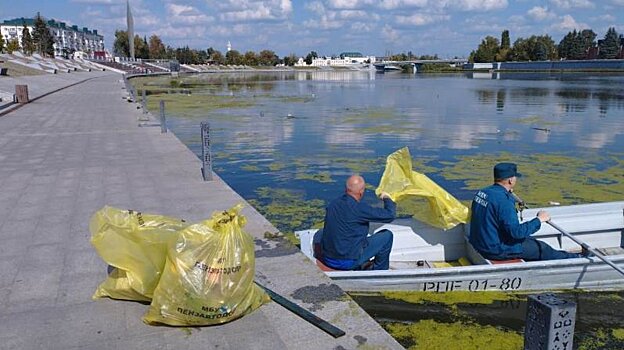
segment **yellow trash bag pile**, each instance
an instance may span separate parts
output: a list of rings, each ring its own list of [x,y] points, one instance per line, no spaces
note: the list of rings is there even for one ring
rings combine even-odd
[[[444,229],[450,229],[460,223],[466,223],[469,219],[469,209],[425,175],[412,170],[412,159],[408,148],[404,147],[388,156],[385,170],[380,181],[380,185],[376,190],[377,195],[385,192],[389,194],[393,201],[398,202],[399,206],[410,207],[414,218],[433,226]],[[428,206],[417,206],[417,200],[424,197],[428,202]]]
[[[189,225],[182,220],[160,215],[144,214],[131,210],[124,210],[106,206],[93,215],[90,222],[91,242],[102,259],[115,268],[110,273],[108,277],[97,289],[93,298],[108,297],[118,299],[144,301],[150,301],[160,278],[165,262],[168,247],[176,241],[179,231]]]
[[[147,324],[162,323],[170,325],[190,325],[197,326],[223,323],[237,318],[257,308],[270,300],[267,294],[254,283],[255,260],[254,255],[254,244],[252,238],[241,230],[247,220],[238,213],[243,206],[238,205],[228,211],[216,214],[209,220],[188,227],[180,232],[175,248],[169,250],[163,275],[155,291],[151,306],[143,319]]]
[[[143,321],[150,324],[165,324],[179,326],[198,326],[224,323],[240,317],[252,311],[270,300],[264,291],[254,284],[255,262],[253,239],[242,230],[246,220],[239,213],[243,205],[238,205],[227,211],[213,214],[211,219],[190,226],[181,220],[155,215],[148,215],[106,207],[97,212],[91,220],[92,243],[105,261],[116,268],[98,289],[93,298],[105,296],[118,299],[152,301]],[[152,229],[148,231],[146,217],[161,224],[151,224]],[[124,213],[136,219],[123,220]],[[118,215],[105,215],[116,210]],[[116,250],[116,256],[110,253]],[[109,260],[113,256],[115,261]]]

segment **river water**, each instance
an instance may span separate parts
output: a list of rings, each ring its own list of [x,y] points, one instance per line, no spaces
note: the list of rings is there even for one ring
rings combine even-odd
[[[624,75],[548,74],[502,74],[478,73],[434,75],[378,74],[372,72],[316,71],[311,72],[206,74],[176,78],[163,77],[140,81],[148,88],[150,106],[156,107],[158,99],[166,98],[169,128],[196,154],[201,155],[200,121],[210,121],[214,170],[243,197],[249,200],[283,232],[305,229],[322,220],[324,204],[342,193],[346,177],[353,172],[363,175],[373,190],[378,183],[385,166],[385,157],[397,149],[408,146],[413,157],[415,170],[426,174],[459,199],[468,202],[476,189],[491,183],[491,168],[498,161],[515,161],[526,176],[520,182],[518,192],[532,206],[624,200]],[[367,191],[366,200],[377,204],[373,191]]]
[[[345,179],[352,173],[361,173],[370,185],[364,200],[378,204],[373,192],[383,172],[386,157],[395,150],[407,146],[413,156],[415,170],[426,174],[457,198],[468,203],[475,190],[491,183],[491,166],[500,161],[515,161],[524,175],[518,189],[524,199],[533,206],[624,200],[624,75],[604,74],[502,74],[478,73],[434,75],[380,74],[373,72],[316,71],[308,72],[203,74],[188,76],[132,79],[139,89],[147,88],[149,107],[154,111],[160,99],[166,100],[168,126],[194,153],[201,156],[200,121],[210,122],[214,170],[236,191],[251,203],[284,233],[305,229],[322,222],[325,204],[342,193]],[[599,314],[596,322],[588,326],[581,322],[583,349],[620,347],[624,341],[608,332],[623,318],[609,314],[602,330]],[[408,314],[381,312],[380,304],[390,308],[403,307],[398,302],[358,296],[358,302],[384,325],[405,322],[413,324],[430,316],[415,311]],[[601,298],[581,297],[584,310],[621,305],[624,299],[620,293]],[[505,324],[506,306],[493,308],[493,324]],[[521,315],[504,329],[521,332]],[[415,345],[415,340],[398,337],[405,346]],[[606,300],[611,304],[591,304]]]

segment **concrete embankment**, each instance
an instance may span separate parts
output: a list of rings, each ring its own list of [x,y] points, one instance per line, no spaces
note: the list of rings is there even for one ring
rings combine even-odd
[[[264,238],[266,232],[275,233],[276,229],[249,205],[242,213],[248,218],[247,231],[256,238],[256,280],[345,331],[345,336],[335,339],[273,302],[240,319],[221,326],[194,328],[152,327],[142,323],[141,318],[149,306],[137,303],[108,300],[91,301],[91,297],[97,285],[106,278],[106,266],[89,243],[88,219],[99,208],[108,205],[183,218],[192,222],[208,218],[213,211],[226,209],[244,200],[216,175],[213,182],[204,182],[201,177],[199,160],[172,133],[160,134],[160,127],[139,127],[137,119],[141,114],[134,103],[125,102],[120,75],[108,72],[82,72],[74,75],[86,81],[48,95],[0,117],[0,325],[0,349],[353,349],[357,348],[398,349],[402,347],[358,306],[292,246],[280,240]],[[14,84],[28,84],[33,96],[71,84],[64,80],[74,74],[25,78],[10,82],[0,79],[0,90]]]

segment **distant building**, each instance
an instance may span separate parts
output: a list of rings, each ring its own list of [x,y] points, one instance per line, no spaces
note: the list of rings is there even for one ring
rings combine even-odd
[[[376,63],[376,56],[364,56],[358,52],[344,52],[337,57],[323,57],[313,58],[312,62],[309,66],[317,67],[330,66],[338,66],[336,67],[344,66],[363,65],[369,63]],[[303,58],[300,58],[294,66],[307,66]]]
[[[54,41],[53,47],[54,47],[55,56],[61,56],[70,57],[76,52],[83,52],[89,57],[93,57],[94,52],[99,51],[104,51],[104,37],[98,34],[97,30],[89,30],[86,26],[81,29],[76,25],[67,26],[65,22],[58,22],[52,19],[46,23]],[[0,24],[0,32],[6,43],[16,37],[21,48],[22,34],[24,23],[32,36],[34,29],[35,18],[16,18],[11,20],[6,20]]]

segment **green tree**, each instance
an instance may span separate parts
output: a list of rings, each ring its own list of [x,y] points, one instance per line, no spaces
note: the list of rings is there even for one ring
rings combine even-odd
[[[477,50],[471,53],[471,62],[491,62],[495,61],[495,58],[499,48],[499,42],[497,38],[491,36],[487,36],[482,41]]]
[[[171,47],[172,46],[167,45],[165,50],[166,52],[165,58],[172,59],[176,59],[176,50]]]
[[[604,39],[600,42],[599,47],[599,58],[604,59],[613,59],[617,57],[619,49],[619,36],[614,27],[610,27],[605,35]]]
[[[293,66],[297,63],[298,59],[296,55],[293,53],[292,53],[287,56],[284,57],[283,62],[285,66]]]
[[[225,58],[222,53],[218,50],[213,50],[211,54],[209,55],[209,59],[215,63],[215,64],[219,64],[221,65],[225,64]]]
[[[314,58],[318,58],[318,54],[314,51],[312,51],[305,57],[304,61],[305,61],[307,65],[311,65]]]
[[[547,35],[541,36],[536,36],[534,35],[526,39],[520,37],[515,41],[509,55],[509,59],[516,61],[528,61],[551,60],[556,59],[558,55],[557,53],[557,49],[551,37]]]
[[[34,50],[34,46],[32,37],[28,28],[24,22],[22,30],[22,42],[21,40],[22,52],[26,55],[30,55],[32,54]]]
[[[160,37],[154,34],[150,36],[148,45],[149,57],[149,58],[154,59],[162,59],[166,57],[166,50],[164,45]]]
[[[17,38],[14,38],[9,40],[6,47],[6,51],[9,53],[11,53],[20,49],[20,46]]]
[[[34,29],[32,35],[32,39],[35,49],[40,55],[45,56],[54,56],[54,40],[51,34],[43,17],[38,13],[34,21]]]
[[[502,50],[506,49],[510,49],[510,43],[511,45],[509,32],[508,30],[504,30],[501,35],[501,44],[500,49]]]
[[[226,53],[225,59],[225,63],[229,65],[241,65],[242,63],[242,56],[239,51],[235,50],[231,50]]]
[[[558,46],[558,54],[559,58],[568,59],[572,59],[572,54],[574,42],[576,35],[576,30],[572,31],[574,32],[568,32],[560,42]]]
[[[257,66],[258,64],[258,58],[255,53],[256,52],[251,51],[247,51],[244,55],[243,60],[243,64],[250,66]]]
[[[543,61],[548,60],[548,54],[546,45],[542,42],[541,41],[537,41],[534,50],[534,54],[535,60],[539,61]]]
[[[279,57],[276,55],[274,51],[270,50],[262,50],[258,55],[258,63],[262,66],[274,66],[278,64],[279,62]]]
[[[113,48],[115,55],[122,57],[129,57],[130,55],[129,50],[129,46],[128,35],[127,31],[121,30],[115,30],[115,38]]]
[[[138,58],[144,59],[148,59],[149,57],[149,49],[147,41],[148,40],[144,37],[142,40],[139,35],[135,35],[134,40],[135,57]]]
[[[5,43],[4,39],[2,35],[0,35],[0,53],[2,53],[4,51],[5,47]]]
[[[595,46],[596,44],[596,40],[597,34],[590,29],[585,29],[580,32],[580,35],[582,39],[583,45],[586,50]]]
[[[182,64],[196,64],[200,63],[198,52],[194,50],[192,50],[187,46],[183,48],[179,48],[175,50],[175,58]]]
[[[409,58],[408,54],[404,53],[399,53],[401,54],[396,54],[389,57],[389,60],[394,61],[407,61]]]

